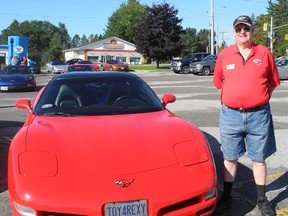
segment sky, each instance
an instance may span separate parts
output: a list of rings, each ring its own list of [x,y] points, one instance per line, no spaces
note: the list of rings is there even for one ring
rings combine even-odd
[[[11,1],[5,0],[1,0],[0,21],[0,31],[9,27],[13,20],[17,20],[19,22],[36,20],[39,21],[48,21],[58,27],[59,22],[64,23],[71,38],[77,33],[80,37],[84,34],[88,37],[92,34],[103,35],[109,18],[123,3],[127,3],[128,0],[69,0],[17,0]],[[160,0],[139,0],[140,4],[145,4],[151,7],[154,4],[161,4],[165,2],[169,4],[179,11],[177,17],[183,19],[181,24],[183,28],[196,28],[198,33],[202,29],[210,29],[211,17],[211,2],[214,2],[214,27],[215,37],[219,44],[224,40],[229,45],[234,43],[234,38],[232,32],[232,23],[239,15],[246,15],[251,16],[253,13],[256,17],[262,14],[267,14],[268,0]],[[227,35],[222,33],[227,31]]]

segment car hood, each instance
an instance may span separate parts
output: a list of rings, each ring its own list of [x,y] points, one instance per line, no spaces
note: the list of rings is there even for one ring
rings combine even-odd
[[[214,62],[212,61],[209,60],[205,61],[201,61],[190,63],[194,65],[200,64],[201,66],[202,64],[206,65]]]
[[[34,76],[31,74],[14,74],[10,75],[0,75],[0,79],[1,79],[0,81],[5,82],[12,82],[19,81],[23,81],[25,77]]]
[[[187,123],[166,110],[153,113],[106,116],[82,117],[36,117],[28,128],[26,143],[27,152],[48,152],[55,155],[57,159],[58,169],[58,173],[83,174],[91,174],[95,173],[108,174],[122,174],[142,172],[170,166],[178,163],[173,150],[173,145],[189,141],[196,142],[191,129]]]
[[[113,64],[111,65],[118,66],[127,66],[127,64],[121,63],[116,63],[118,64]]]

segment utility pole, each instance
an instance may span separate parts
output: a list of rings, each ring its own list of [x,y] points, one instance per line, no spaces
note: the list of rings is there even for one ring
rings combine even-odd
[[[273,18],[271,15],[270,28],[270,50],[272,54],[273,52],[273,38],[274,34],[273,29]]]
[[[210,32],[210,36],[211,44],[210,42],[211,48],[211,55],[214,55],[214,0],[210,0],[210,24],[211,28],[210,30],[211,34]]]
[[[266,22],[265,22],[263,26],[263,31],[265,31],[263,32],[268,31],[268,26],[270,26],[270,32],[268,32],[268,37],[270,40],[270,50],[273,55],[273,48],[274,36],[274,32],[273,30],[287,26],[288,26],[288,24],[286,24],[276,27],[274,27],[273,22],[273,17],[271,17],[270,24]],[[288,36],[287,34],[287,38],[288,40]],[[286,40],[286,35],[285,38]]]

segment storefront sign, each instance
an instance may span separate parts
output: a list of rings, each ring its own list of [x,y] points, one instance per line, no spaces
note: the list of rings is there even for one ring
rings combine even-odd
[[[108,44],[103,44],[103,49],[112,50],[123,50],[124,48],[124,44],[118,44],[110,43],[106,43]]]

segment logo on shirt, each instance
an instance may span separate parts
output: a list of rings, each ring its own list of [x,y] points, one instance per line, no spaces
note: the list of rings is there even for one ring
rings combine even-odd
[[[228,70],[232,70],[235,69],[235,64],[228,64],[230,65],[226,65],[226,69]]]
[[[259,66],[263,63],[261,59],[254,59],[253,62],[255,64],[258,66]]]

